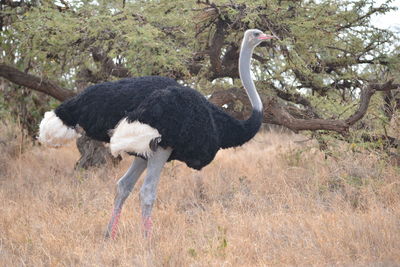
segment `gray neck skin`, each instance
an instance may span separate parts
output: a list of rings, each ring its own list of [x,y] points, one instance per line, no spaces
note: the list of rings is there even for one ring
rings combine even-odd
[[[257,92],[253,81],[251,77],[251,60],[253,52],[254,47],[249,46],[249,44],[245,41],[247,40],[243,40],[239,60],[239,72],[242,83],[250,100],[253,110],[262,111],[263,107],[261,100]]]

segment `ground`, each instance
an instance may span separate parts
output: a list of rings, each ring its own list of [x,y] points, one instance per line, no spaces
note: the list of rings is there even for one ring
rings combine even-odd
[[[283,266],[336,266],[400,266],[400,168],[392,165],[375,152],[355,151],[344,143],[328,160],[313,142],[303,142],[307,137],[276,132],[258,134],[251,142],[239,148],[220,151],[214,161],[200,172],[188,168],[181,162],[168,163],[163,172],[153,213],[154,232],[150,242],[142,236],[138,191],[142,181],[138,183],[124,207],[116,240],[103,240],[103,234],[111,213],[116,181],[128,167],[132,158],[126,157],[118,167],[107,166],[89,171],[72,169],[79,156],[74,144],[58,149],[27,145],[11,126],[2,125],[0,150],[0,261],[3,266]]]

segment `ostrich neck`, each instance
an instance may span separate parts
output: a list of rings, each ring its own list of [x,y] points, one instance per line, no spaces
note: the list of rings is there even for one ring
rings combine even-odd
[[[239,72],[242,83],[250,100],[253,110],[262,111],[263,107],[261,100],[257,92],[253,81],[251,75],[251,60],[253,52],[253,47],[249,47],[245,41],[243,41],[239,59]]]
[[[250,100],[253,110],[251,115],[246,121],[238,120],[226,114],[217,117],[218,125],[221,125],[220,132],[220,147],[223,148],[235,147],[243,144],[253,138],[260,128],[262,122],[263,116],[262,114],[263,108],[261,100],[257,92],[251,76],[250,66],[253,49],[244,43],[243,42],[239,60],[239,71],[242,83]]]

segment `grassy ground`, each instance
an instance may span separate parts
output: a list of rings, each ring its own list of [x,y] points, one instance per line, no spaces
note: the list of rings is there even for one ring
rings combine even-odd
[[[399,266],[400,259],[400,170],[373,153],[354,153],[345,145],[337,149],[338,157],[325,159],[323,154],[310,142],[297,143],[296,140],[305,140],[302,136],[279,134],[260,134],[251,142],[240,148],[220,151],[213,163],[199,172],[190,169],[180,162],[169,163],[163,172],[153,214],[154,232],[151,242],[142,237],[138,191],[141,184],[141,179],[123,208],[117,240],[104,242],[103,233],[111,212],[116,181],[128,167],[131,159],[127,158],[116,168],[108,166],[90,171],[74,171],[73,166],[79,155],[74,145],[59,149],[29,146],[22,151],[20,137],[12,135],[16,130],[3,126],[0,147],[0,261],[2,266],[244,266],[314,265],[319,266]]]

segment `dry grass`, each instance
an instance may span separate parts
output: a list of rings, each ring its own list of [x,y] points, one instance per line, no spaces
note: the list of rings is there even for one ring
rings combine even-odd
[[[389,165],[375,154],[361,153],[354,154],[343,145],[339,160],[327,159],[310,142],[301,145],[292,142],[305,137],[280,134],[261,134],[242,148],[220,151],[214,162],[200,172],[189,169],[179,162],[169,163],[163,173],[153,217],[155,230],[151,242],[144,239],[141,232],[138,192],[141,180],[124,207],[117,239],[113,241],[103,241],[103,233],[111,212],[115,182],[129,165],[129,157],[117,168],[107,167],[86,172],[72,170],[79,153],[72,145],[58,150],[40,147],[33,147],[21,152],[18,139],[9,134],[11,127],[1,127],[1,136],[12,136],[0,144],[0,261],[3,266],[231,266],[311,265],[368,266],[396,266],[400,264],[400,169]]]

